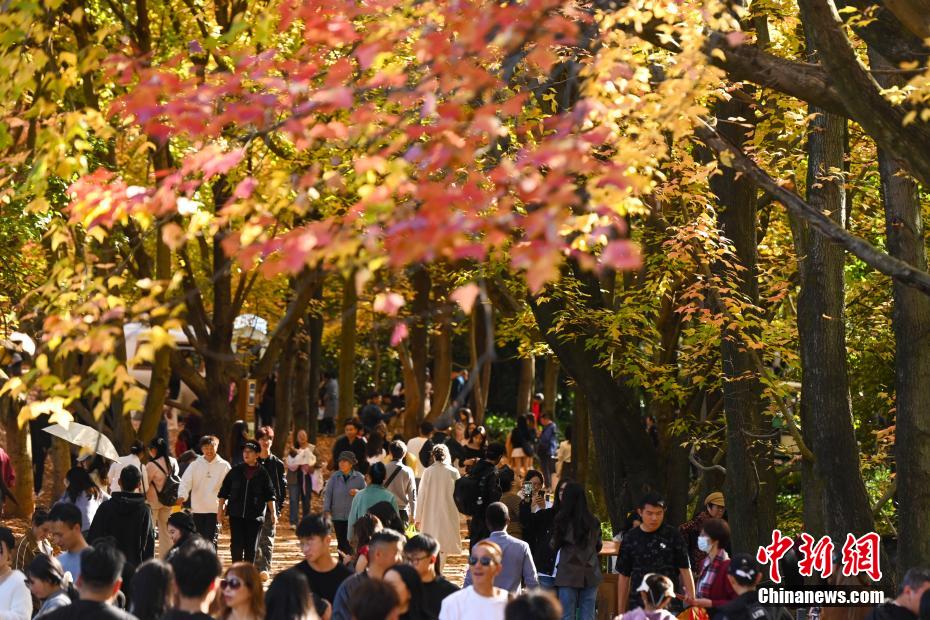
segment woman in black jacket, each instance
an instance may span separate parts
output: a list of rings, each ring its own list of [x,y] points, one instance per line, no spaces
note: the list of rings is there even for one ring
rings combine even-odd
[[[598,586],[602,580],[598,555],[601,548],[600,522],[589,512],[585,491],[579,483],[569,482],[563,487],[560,502],[560,508],[553,521],[552,547],[559,555],[555,583],[563,610],[563,619],[575,620],[577,611],[579,620],[593,620],[595,616],[595,605]]]
[[[529,470],[526,475],[523,489],[520,493],[523,499],[520,505],[520,520],[523,531],[523,538],[530,546],[540,585],[545,588],[553,590],[555,586],[553,576],[556,552],[552,547],[552,531],[554,519],[561,506],[560,497],[561,488],[568,482],[559,481],[552,503],[546,500],[542,473],[536,470]]]

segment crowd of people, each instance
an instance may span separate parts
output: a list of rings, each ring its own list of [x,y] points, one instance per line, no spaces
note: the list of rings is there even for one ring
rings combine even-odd
[[[268,426],[259,427],[252,438],[241,425],[234,430],[231,463],[219,456],[219,438],[209,435],[197,439],[198,458],[179,463],[163,438],[132,446],[128,454],[105,468],[77,466],[67,473],[67,490],[51,510],[36,509],[29,531],[17,541],[9,529],[0,527],[0,620],[111,618],[166,619],[301,620],[313,618],[341,620],[594,619],[602,576],[602,527],[588,506],[586,490],[571,478],[570,441],[544,410],[521,417],[505,443],[488,442],[488,433],[463,408],[445,429],[423,422],[416,438],[388,437],[388,418],[374,395],[345,426],[327,456],[301,431],[288,441],[282,459],[271,453],[275,432]],[[708,494],[698,515],[678,528],[665,522],[667,504],[659,494],[645,494],[619,538],[616,597],[621,620],[664,620],[688,610],[691,620],[776,620],[778,610],[759,605],[755,590],[764,574],[754,558],[744,554],[729,555],[729,530],[723,493]],[[921,593],[930,585],[909,572],[898,608],[877,610],[875,620],[916,620]],[[286,513],[304,559],[271,577],[279,520]],[[443,574],[450,558],[467,553],[467,569],[461,589]],[[220,528],[228,526],[231,563],[224,569],[217,552]],[[462,540],[461,516],[467,518],[468,546]],[[323,510],[312,512],[311,499],[317,494]]]

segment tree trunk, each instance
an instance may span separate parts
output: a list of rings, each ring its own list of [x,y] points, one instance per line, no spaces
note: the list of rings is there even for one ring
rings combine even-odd
[[[726,485],[727,507],[733,527],[733,551],[754,551],[760,543],[770,540],[775,524],[775,481],[769,446],[751,438],[745,432],[757,434],[763,431],[761,401],[762,387],[751,353],[739,334],[730,332],[725,325],[721,335],[721,356],[725,380],[723,389],[724,409],[727,428],[727,478]],[[732,241],[738,262],[746,269],[740,272],[738,282],[726,282],[750,304],[757,305],[759,300],[757,281],[756,200],[755,189],[746,177],[737,178],[734,169],[723,168],[722,173],[711,178],[710,185],[720,205],[719,222],[723,235]],[[754,114],[748,105],[735,98],[717,105],[716,116],[722,119],[736,118],[751,119]],[[721,122],[719,131],[736,144],[743,144],[749,136],[743,122]],[[721,263],[713,267],[725,281],[733,277]]]
[[[487,401],[487,392],[493,355],[493,351],[489,351],[489,346],[493,348],[493,342],[487,343],[490,334],[493,309],[489,302],[477,301],[471,316],[471,363],[472,373],[469,379],[472,384],[471,396],[474,407],[473,415],[477,424],[483,423]]]
[[[20,428],[18,421],[18,417],[21,405],[7,394],[0,398],[0,417],[5,431],[6,441],[4,447],[9,456],[11,464],[15,472],[15,478],[13,488],[9,490],[15,500],[9,499],[1,506],[4,516],[13,516],[25,518],[30,518],[35,507],[34,498],[34,484],[30,435],[28,422]]]
[[[337,427],[341,429],[344,422],[353,416],[355,402],[354,386],[355,378],[355,353],[357,329],[357,307],[358,297],[356,289],[354,271],[345,278],[343,291],[338,380],[339,388],[339,406],[337,418]]]
[[[53,437],[49,455],[52,460],[53,467],[52,486],[51,496],[53,501],[57,501],[61,496],[64,491],[66,475],[72,464],[71,453],[71,444],[57,437]]]
[[[412,408],[408,403],[405,414],[412,416],[414,420],[411,424],[415,432],[412,436],[416,436],[416,426],[425,418],[425,405],[427,374],[430,316],[430,297],[431,283],[430,274],[426,266],[421,265],[413,268],[410,278],[414,291],[414,295],[411,306],[412,315],[412,322],[410,332],[410,351],[412,358],[414,376],[418,389],[419,398]]]
[[[298,348],[297,334],[292,334],[286,344],[278,366],[278,372],[275,395],[275,401],[274,438],[271,449],[274,454],[282,454],[288,434],[291,428],[294,412],[293,404],[294,400],[295,373],[298,365],[296,360]]]
[[[317,410],[317,402],[318,386],[312,386],[310,374],[310,352],[311,344],[306,314],[295,334],[295,356],[292,422],[295,434],[298,429],[308,429],[310,417],[315,417]]]
[[[543,393],[544,397],[543,410],[554,418],[558,396],[558,386],[560,367],[558,358],[554,356],[547,356],[545,362],[543,384]]]
[[[524,358],[520,358],[520,372],[517,392],[516,411],[516,415],[520,416],[530,412],[535,388],[535,370],[536,358],[532,356]]]
[[[311,405],[309,418],[307,422],[307,428],[311,442],[316,443],[318,426],[317,421],[318,412],[317,407],[319,399],[320,385],[322,374],[322,351],[323,316],[318,313],[311,313],[304,319],[308,324],[308,328],[310,341],[309,346],[309,370],[310,376],[309,383],[310,393],[309,398]],[[315,296],[318,301],[322,300],[323,283],[317,289]]]
[[[529,303],[548,345],[558,357],[562,368],[575,382],[577,391],[584,393],[588,407],[590,429],[598,429],[592,433],[598,466],[599,477],[603,485],[612,526],[616,529],[622,525],[626,514],[643,494],[650,491],[661,491],[664,477],[658,456],[642,424],[638,397],[624,377],[615,378],[601,366],[599,353],[587,348],[585,335],[581,334],[568,338],[552,331],[563,308],[557,297],[549,297],[544,301],[530,298]],[[586,285],[584,289],[592,306],[600,297],[598,283],[588,274],[575,274]]]
[[[575,480],[585,488],[590,478],[589,472],[590,464],[590,447],[591,437],[587,399],[581,390],[575,389],[575,412],[573,420],[572,461],[575,471]]]
[[[907,543],[898,546],[897,567],[899,578],[909,567],[930,565],[930,522],[926,517],[930,512],[930,395],[930,297],[895,280],[893,284],[894,303],[892,319],[896,347],[895,360],[896,426],[895,462],[898,506],[898,539]],[[922,271],[927,269],[925,237],[917,184],[885,150],[879,148],[878,157],[889,253]],[[882,87],[900,85],[906,81],[890,72],[874,74]],[[873,70],[892,70],[893,65],[870,50],[870,63]]]
[[[140,440],[146,444],[154,437],[163,416],[163,409],[169,387],[171,375],[170,361],[171,355],[171,346],[162,346],[154,352],[150,381],[144,406],[142,422],[137,435]],[[155,244],[156,248],[155,273],[156,278],[166,289],[171,278],[171,251],[162,239],[162,223],[156,227]],[[166,144],[153,152],[153,163],[157,171],[167,170],[170,166],[170,156]],[[153,321],[153,326],[158,325],[163,321],[159,319]]]
[[[401,343],[398,351],[401,364],[402,375],[405,387],[405,410],[403,414],[403,424],[404,434],[408,437],[414,437],[418,435],[418,420],[415,412],[422,409],[422,398],[416,376],[415,364],[411,350],[406,343]]]
[[[437,319],[438,323],[438,330],[433,339],[432,347],[434,359],[432,379],[433,392],[431,402],[431,408],[427,418],[434,423],[448,407],[451,388],[452,358],[452,336],[453,332],[451,320],[451,311],[444,298],[441,302],[442,308]]]

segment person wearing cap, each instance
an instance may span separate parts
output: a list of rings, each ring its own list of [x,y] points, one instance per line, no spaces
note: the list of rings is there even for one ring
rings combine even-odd
[[[196,536],[196,528],[192,516],[186,512],[177,512],[171,514],[167,521],[167,535],[172,545],[165,557],[165,561],[170,563],[171,559],[176,556],[181,548],[190,541],[192,536]]]
[[[203,454],[192,462],[183,473],[179,487],[178,506],[182,506],[189,498],[191,507],[192,518],[197,532],[216,547],[218,537],[217,500],[221,484],[231,468],[229,463],[217,454],[219,439],[212,435],[205,435],[198,441]]]
[[[714,616],[714,620],[775,620],[780,617],[779,608],[759,603],[756,589],[762,577],[762,571],[760,565],[751,555],[744,553],[739,553],[734,555],[730,562],[727,573],[731,587],[737,594],[736,598],[719,608]]]
[[[221,524],[224,514],[228,514],[230,527],[230,546],[232,562],[246,561],[254,562],[259,534],[265,519],[270,519],[273,525],[277,520],[275,505],[275,490],[270,475],[258,463],[260,448],[255,441],[247,440],[242,447],[243,462],[231,468],[224,478],[218,494],[217,522]]]
[[[331,475],[325,487],[323,511],[325,515],[331,519],[336,533],[339,550],[347,554],[352,553],[348,535],[348,519],[353,499],[357,493],[366,487],[364,476],[354,469],[358,461],[354,452],[346,450],[338,454],[337,461],[338,471]]]
[[[617,616],[615,620],[674,620],[675,616],[667,610],[667,606],[675,599],[674,586],[671,579],[658,573],[646,574],[636,591],[642,602],[642,606]]]
[[[641,499],[638,511],[641,521],[640,526],[629,531],[623,538],[617,565],[618,573],[618,608],[621,613],[642,605],[642,599],[633,589],[641,582],[644,576],[650,573],[657,573],[667,576],[676,586],[683,585],[685,597],[694,597],[694,583],[686,546],[677,529],[664,522],[667,502],[656,493],[648,493]]]
[[[704,522],[710,519],[723,519],[725,511],[725,501],[723,493],[716,491],[711,493],[704,499],[703,508],[694,518],[680,526],[679,530],[687,545],[691,564],[695,571],[699,571],[707,554],[698,547],[698,539],[702,530]]]

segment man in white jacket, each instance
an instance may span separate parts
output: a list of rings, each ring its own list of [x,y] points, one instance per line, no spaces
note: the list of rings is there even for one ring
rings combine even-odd
[[[200,444],[202,455],[189,465],[182,476],[179,491],[178,505],[182,505],[190,497],[192,515],[197,532],[216,546],[218,537],[217,508],[217,495],[223,480],[230,469],[230,464],[217,454],[219,439],[211,434],[201,437]]]

